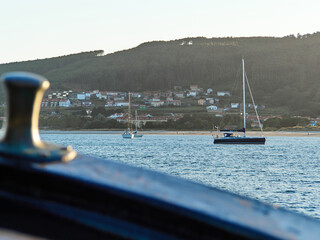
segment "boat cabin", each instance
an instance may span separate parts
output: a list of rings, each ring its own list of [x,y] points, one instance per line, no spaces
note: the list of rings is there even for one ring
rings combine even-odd
[[[231,133],[229,132],[230,133],[225,133],[223,134],[225,138],[226,137],[233,137],[234,136],[232,132]]]

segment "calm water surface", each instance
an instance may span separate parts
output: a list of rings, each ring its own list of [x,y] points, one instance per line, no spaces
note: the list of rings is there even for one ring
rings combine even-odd
[[[213,145],[211,136],[151,135],[146,135],[139,139],[123,139],[121,135],[103,134],[41,134],[43,140],[59,143],[65,145],[71,145],[80,153],[123,162],[132,165],[155,170],[243,195],[298,212],[320,219],[320,138],[312,137],[268,137],[266,145]]]

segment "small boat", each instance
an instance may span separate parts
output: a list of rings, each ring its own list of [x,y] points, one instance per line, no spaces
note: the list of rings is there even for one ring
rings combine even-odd
[[[138,130],[137,129],[139,124],[137,114],[137,109],[135,112],[135,119],[136,117],[135,122],[136,129],[133,133],[135,138],[136,137],[142,137],[143,135],[142,134],[138,134]]]
[[[223,133],[223,137],[220,138],[219,135],[214,138],[214,144],[265,144],[265,138],[263,137],[249,137],[245,136],[235,135],[234,132],[239,132],[242,130],[222,130],[220,131],[225,133]],[[245,129],[243,129],[244,134],[245,133]],[[228,131],[230,132],[225,132],[223,131]]]
[[[132,139],[136,136],[135,135],[130,129],[127,129],[122,135],[123,138],[128,138]]]
[[[218,134],[214,137],[213,143],[216,144],[265,144],[266,139],[263,136],[259,137],[247,137],[245,133],[246,133],[246,112],[245,91],[245,80],[247,80],[246,77],[244,65],[244,59],[242,59],[243,84],[243,128],[238,130],[232,130],[228,129],[224,130],[220,130],[220,132],[223,132],[223,137]],[[254,108],[256,113],[260,128],[260,129],[262,133],[262,127],[260,121],[253,98],[249,84],[248,85],[249,91],[251,96]],[[236,132],[243,132],[243,136],[239,135],[235,135]]]
[[[138,134],[138,132],[136,131],[133,132],[135,138],[139,137],[143,137],[143,135],[142,134]]]

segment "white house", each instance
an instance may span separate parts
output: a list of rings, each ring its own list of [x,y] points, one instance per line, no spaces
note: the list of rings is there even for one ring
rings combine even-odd
[[[78,93],[77,95],[77,99],[80,100],[85,100],[85,93]]]
[[[254,108],[254,105],[253,104],[248,104],[248,108],[252,108],[250,109]],[[266,107],[263,105],[259,107],[260,109],[264,109]],[[258,106],[256,104],[255,108],[258,109]]]
[[[58,100],[51,100],[50,103],[50,107],[57,107],[58,105]]]
[[[129,102],[116,102],[115,101],[114,106],[121,107],[128,107],[129,106]]]
[[[217,94],[217,96],[231,96],[230,92],[220,91],[218,91]]]
[[[188,92],[187,96],[196,97],[197,95],[197,91],[189,91],[189,94]]]
[[[69,99],[68,100],[64,99],[63,99],[59,101],[59,107],[70,107],[71,105],[71,103]]]
[[[99,91],[98,93],[95,93],[96,97],[99,99],[103,98],[102,97],[102,95]]]
[[[104,99],[107,100],[108,99],[107,92],[100,92],[100,97],[96,96],[100,99]]]
[[[206,107],[206,108],[208,112],[213,111],[217,111],[218,109],[218,107],[213,105],[209,106]]]
[[[92,102],[90,101],[82,101],[82,106],[87,107],[93,106]]]
[[[90,92],[91,95],[96,94],[100,92],[99,90],[94,90]]]
[[[43,99],[41,103],[41,107],[48,107],[50,104],[50,100],[48,99]]]
[[[141,98],[142,96],[140,93],[132,92],[131,95],[132,98]]]
[[[182,92],[176,92],[175,95],[177,98],[184,98],[184,93]]]
[[[206,102],[209,104],[214,104],[214,102],[215,102],[213,98],[206,98]]]
[[[123,97],[118,96],[120,97],[114,97],[113,100],[116,101],[122,101],[126,98],[122,96]]]
[[[169,100],[171,101],[167,101],[167,105],[180,106],[181,106],[181,100]]]
[[[91,96],[91,94],[92,93],[89,92],[85,93],[85,98],[86,100],[90,100]]]
[[[164,101],[153,101],[149,104],[153,107],[159,107],[164,105]]]
[[[190,90],[193,91],[197,91],[199,89],[198,86],[199,85],[190,85]]]
[[[105,92],[101,92],[101,98],[104,99],[113,99],[118,96],[118,92],[113,92],[103,91]]]
[[[212,88],[208,88],[206,92],[208,94],[209,94],[213,93],[213,89]]]
[[[231,103],[231,108],[234,109],[239,108],[239,103]]]

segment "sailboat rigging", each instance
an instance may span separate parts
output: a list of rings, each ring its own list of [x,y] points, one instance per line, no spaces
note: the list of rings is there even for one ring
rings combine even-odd
[[[258,120],[261,131],[262,133],[262,127],[260,121],[254,102],[250,86],[245,72],[244,59],[242,59],[243,91],[243,129],[233,130],[228,129],[222,130],[219,131],[224,133],[223,134],[222,138],[218,135],[214,136],[213,144],[265,144],[266,139],[262,136],[263,137],[247,137],[246,134],[246,111],[245,90],[245,86],[247,81],[248,88],[253,102],[254,107]],[[234,135],[234,132],[243,132],[243,136],[238,136]]]
[[[136,128],[134,132],[134,137],[142,137],[143,135],[142,134],[138,134],[138,129],[139,121],[138,123],[137,109],[135,112],[135,128]]]
[[[127,129],[125,131],[122,135],[123,138],[126,138],[133,139],[135,135],[134,134],[132,130],[131,115],[131,96],[129,91],[129,97],[128,112]]]

